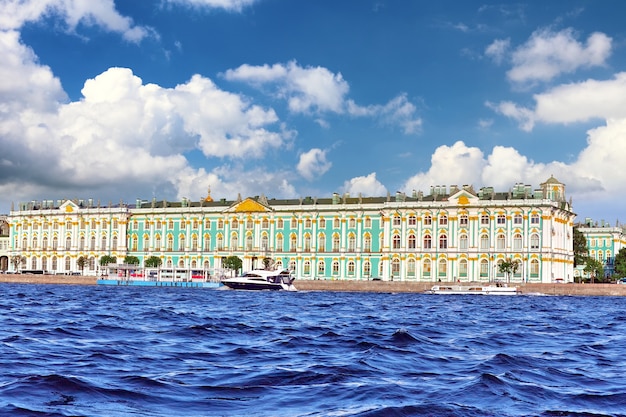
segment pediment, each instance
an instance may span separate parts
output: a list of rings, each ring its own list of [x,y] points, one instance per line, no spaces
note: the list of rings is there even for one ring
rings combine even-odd
[[[478,202],[479,199],[478,196],[469,191],[464,189],[458,191],[449,197],[448,201],[453,204],[457,204],[461,206],[469,205]]]
[[[225,211],[229,212],[246,213],[259,212],[267,212],[272,211],[270,208],[259,202],[251,198],[247,198],[242,201],[235,204]]]
[[[80,207],[74,202],[70,200],[67,200],[59,206],[59,211],[67,213],[71,213],[76,212],[78,211]]]

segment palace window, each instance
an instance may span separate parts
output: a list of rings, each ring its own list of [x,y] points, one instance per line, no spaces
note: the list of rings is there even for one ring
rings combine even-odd
[[[530,273],[531,277],[538,277],[539,273],[539,263],[537,259],[532,259],[530,263]]]
[[[234,229],[238,229],[239,227],[239,223],[238,219],[234,218],[233,219],[231,223],[231,228]]]
[[[339,218],[335,218],[333,221],[333,228],[338,229],[340,226],[340,220]]]
[[[211,228],[211,221],[207,219],[208,220],[205,220],[204,224],[204,228],[208,230],[212,229]]]
[[[269,229],[269,220],[267,218],[263,218],[262,221],[261,225],[262,229]]]
[[[167,237],[166,250],[168,251],[172,251],[173,249],[173,237],[172,235],[168,235]]]
[[[539,214],[532,214],[531,217],[531,224],[535,224],[535,225],[540,223],[540,219]]]
[[[253,236],[251,235],[247,235],[246,238],[246,249],[247,251],[251,251],[253,248]]]
[[[324,218],[320,218],[319,223],[319,227],[323,229],[324,228],[326,228],[326,220]]]
[[[311,218],[306,218],[305,221],[305,228],[309,228],[309,230],[312,226],[312,222]]]
[[[489,225],[489,216],[488,214],[485,214],[481,215],[481,225],[485,226],[488,225]]]
[[[467,250],[468,248],[468,236],[465,234],[461,234],[459,238],[459,249],[463,250]]]
[[[197,251],[198,249],[198,236],[194,234],[193,236],[192,234],[191,249],[193,251]]]
[[[71,269],[71,259],[69,256],[65,258],[65,271],[70,271]]]
[[[506,216],[503,214],[498,214],[496,220],[497,224],[502,226],[506,224]]]
[[[431,274],[431,260],[429,259],[424,259],[423,264],[423,275],[426,276],[430,276]]]
[[[407,275],[413,277],[415,276],[416,268],[416,264],[415,259],[411,258],[407,260]]]
[[[432,223],[432,217],[429,215],[425,215],[423,220],[423,224],[426,225],[431,225]]]
[[[326,239],[324,233],[320,233],[318,236],[317,251],[320,252],[325,252],[325,241]]]
[[[416,238],[414,234],[410,234],[408,238],[408,249],[416,249]]]
[[[444,214],[439,216],[439,225],[442,226],[446,226],[448,223],[448,219],[447,215]]]
[[[443,259],[443,258],[439,260],[438,265],[438,275],[439,277],[443,277],[447,276],[447,263],[446,259]]]
[[[230,244],[230,248],[229,249],[233,250],[237,250],[238,248],[238,234],[234,232],[234,233],[231,234]]]
[[[160,235],[157,235],[155,239],[155,249],[156,251],[160,251],[161,249],[161,239]]]
[[[504,250],[506,247],[506,238],[504,234],[498,234],[496,238],[496,248],[499,250]]]
[[[332,275],[334,276],[338,276],[339,274],[339,262],[335,260],[335,261],[332,262]]]
[[[539,235],[537,234],[532,234],[530,238],[530,247],[535,250],[539,249]]]
[[[369,278],[371,275],[371,264],[369,261],[365,261],[363,264],[363,276]]]
[[[371,250],[371,241],[372,243],[371,236],[368,234],[367,233],[364,237],[363,244],[365,253],[366,252],[370,252]]]
[[[516,250],[521,250],[522,248],[522,235],[518,233],[513,236],[513,249]]]
[[[304,262],[303,268],[303,272],[305,276],[309,276],[310,275],[311,265],[310,260],[309,262],[308,260]]]
[[[489,236],[486,234],[481,234],[480,239],[480,249],[489,249]]]
[[[467,277],[468,267],[468,263],[466,259],[461,259],[459,262],[459,275],[462,277]]]
[[[431,235],[427,234],[424,236],[423,243],[423,248],[426,249],[431,249],[432,247],[432,239]]]
[[[411,226],[415,226],[417,222],[416,220],[416,216],[414,215],[410,215],[408,218],[408,225]]]
[[[290,238],[290,250],[291,252],[295,252],[297,248],[297,236],[294,234],[292,234]]]
[[[92,250],[92,251],[96,250],[96,237],[94,236],[92,236],[90,240],[90,250]],[[44,239],[46,239],[45,237]]]
[[[489,276],[489,263],[487,259],[482,259],[480,262],[480,277],[484,278]]]
[[[70,250],[71,248],[71,237],[67,236],[69,237],[66,237],[66,241],[65,248],[66,250]]]
[[[459,219],[459,225],[462,226],[467,226],[468,224],[468,216],[466,214],[462,214]]]
[[[261,250],[264,251],[268,251],[269,249],[269,238],[267,234],[263,234],[261,238]]]
[[[340,243],[340,237],[338,234],[334,234],[333,236],[332,243],[332,250],[333,252],[337,252],[339,251]]]
[[[439,249],[447,249],[448,245],[447,244],[447,235],[443,234],[441,234],[439,238]]]
[[[318,262],[317,275],[321,276],[324,276],[325,274],[325,262],[322,260],[321,260]]]
[[[348,238],[348,250],[351,252],[355,252],[356,248],[356,238],[354,234],[350,234]]]
[[[248,230],[252,230],[254,227],[254,221],[252,219],[248,219],[246,222],[246,229]]]
[[[401,216],[396,214],[396,215],[393,216],[393,226],[400,226],[401,224]]]
[[[304,237],[304,251],[308,252],[311,251],[311,235],[307,233]]]
[[[354,218],[350,218],[349,221],[349,228],[353,228],[352,229],[356,228],[356,220]]]
[[[353,277],[355,274],[355,265],[354,261],[349,261],[347,265],[347,270],[348,276]]]
[[[52,270],[55,271],[57,270],[58,266],[58,261],[56,256],[55,255],[52,259]]]
[[[364,226],[367,228],[371,228],[372,222],[370,217],[366,217],[365,219]]]
[[[516,213],[513,218],[513,223],[516,225],[521,225],[523,222],[523,217],[521,214],[517,213]]]
[[[278,219],[277,222],[277,228],[282,229],[284,228],[284,223],[283,219]]]
[[[394,234],[393,237],[392,244],[392,248],[395,249],[400,249],[401,245],[400,235],[398,234]]]
[[[291,219],[291,223],[290,228],[292,229],[296,229],[297,227],[297,220],[295,217]]]
[[[280,233],[276,238],[276,250],[280,251],[284,251],[284,242],[283,237]]]
[[[400,275],[400,259],[396,258],[395,257],[392,261],[391,265],[392,267],[392,276],[395,277],[399,277]]]

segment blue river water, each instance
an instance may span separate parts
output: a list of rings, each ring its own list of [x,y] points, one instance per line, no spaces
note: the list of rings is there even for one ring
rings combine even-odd
[[[487,296],[444,296],[417,294],[306,292],[247,292],[198,289],[0,284],[0,416],[537,416],[626,416],[626,298],[613,297]]]

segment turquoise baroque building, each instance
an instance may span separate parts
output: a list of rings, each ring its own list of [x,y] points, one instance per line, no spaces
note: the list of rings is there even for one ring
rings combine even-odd
[[[89,200],[47,201],[23,203],[9,214],[11,257],[22,256],[21,269],[61,273],[79,272],[78,259],[87,260],[83,274],[98,275],[99,259],[105,255],[115,256],[120,263],[127,254],[138,257],[142,262],[150,256],[160,257],[164,268],[217,270],[227,256],[238,256],[243,262],[244,270],[263,267],[263,260],[270,257],[275,266],[292,269],[299,279],[341,279],[364,280],[375,278],[406,281],[487,281],[504,278],[497,265],[509,259],[518,261],[520,266],[510,280],[536,282],[573,281],[572,227],[575,215],[565,197],[565,186],[552,177],[534,190],[529,185],[517,184],[508,192],[496,192],[489,186],[476,191],[470,186],[432,187],[428,196],[421,192],[382,197],[365,197],[334,194],[332,198],[268,199],[263,196],[234,200],[213,200],[210,195],[200,201],[138,201],[133,205],[121,203],[104,207]]]

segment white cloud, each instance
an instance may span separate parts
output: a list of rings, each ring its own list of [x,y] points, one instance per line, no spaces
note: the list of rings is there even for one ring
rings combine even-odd
[[[283,128],[273,110],[253,105],[244,97],[221,90],[209,79],[197,75],[175,88],[164,88],[154,84],[145,84],[127,68],[112,68],[85,82],[81,100],[68,102],[58,80],[48,68],[39,64],[32,50],[20,43],[18,32],[0,31],[0,54],[4,59],[0,69],[0,189],[15,199],[46,198],[46,192],[54,198],[83,196],[95,189],[99,197],[114,196],[113,201],[128,195],[135,197],[137,191],[154,189],[157,196],[183,196],[194,198],[193,192],[202,193],[209,184],[216,190],[232,191],[240,185],[242,191],[258,192],[251,180],[291,197],[295,194],[283,169],[262,173],[239,167],[236,173],[214,167],[209,170],[193,168],[186,156],[187,152],[201,150],[208,160],[219,158],[259,158],[272,149],[289,147],[294,134]]]
[[[92,26],[98,26],[112,32],[120,33],[126,41],[138,42],[147,36],[154,35],[154,31],[150,28],[134,25],[131,18],[120,15],[117,11],[113,0],[102,0],[98,1],[88,0],[3,0],[1,5],[3,10],[0,14],[0,30],[15,30],[21,28],[25,23],[37,21],[48,16],[54,16],[60,18],[64,23],[68,30],[74,32],[79,25]]]
[[[370,117],[379,120],[383,125],[400,126],[405,134],[412,134],[421,132],[422,120],[416,115],[417,109],[415,105],[408,101],[406,94],[401,94],[382,105],[360,106],[347,97],[349,90],[349,86],[340,73],[335,74],[323,67],[301,67],[294,60],[285,65],[281,64],[254,66],[245,64],[237,68],[226,71],[223,75],[227,80],[245,82],[257,88],[262,88],[267,85],[274,87],[274,95],[287,101],[289,109],[292,113],[325,113],[348,114],[355,117]],[[328,126],[325,120],[322,126]]]
[[[297,166],[297,170],[301,176],[310,181],[326,173],[331,167],[332,163],[327,160],[327,151],[318,148],[314,148],[306,152],[301,153]]]
[[[566,29],[556,32],[545,29],[534,32],[528,41],[513,51],[511,59],[514,66],[507,73],[507,78],[516,83],[524,83],[540,81],[549,81],[564,73],[571,73],[582,67],[602,66],[611,53],[612,45],[611,38],[602,33],[594,33],[589,36],[585,44],[578,42],[572,29]],[[496,52],[492,53],[497,56]]]
[[[435,185],[468,184],[481,183],[481,174],[486,164],[481,150],[474,147],[467,147],[462,141],[458,141],[451,146],[443,145],[436,149],[431,158],[431,168],[426,172],[417,174],[407,180],[402,188],[407,191],[418,190],[428,190],[430,186]]]
[[[520,128],[526,131],[531,131],[537,122],[565,124],[579,122],[584,122],[594,119],[613,119],[626,117],[626,72],[622,72],[615,75],[613,79],[601,81],[595,80],[587,80],[582,82],[567,84],[555,87],[543,93],[533,95],[535,102],[534,109],[522,107],[508,100],[497,104],[491,103],[485,104],[495,111],[519,122]]]
[[[324,112],[329,111],[337,113],[343,112],[344,97],[349,91],[348,83],[343,78],[341,74],[334,74],[324,67],[301,67],[294,60],[285,65],[281,64],[254,66],[245,64],[233,70],[228,70],[224,75],[227,80],[247,82],[257,86],[267,83],[275,83],[277,89],[276,94],[280,97],[286,99],[290,110],[295,113]]]
[[[387,190],[382,183],[377,180],[375,171],[366,176],[355,177],[345,182],[342,188],[342,192],[355,196],[360,194],[363,196],[382,196],[386,194]]]
[[[170,3],[189,6],[196,7],[203,7],[213,9],[223,9],[229,11],[241,12],[245,7],[250,6],[256,2],[256,0],[165,0]]]
[[[510,46],[510,39],[498,39],[493,42],[486,48],[485,53],[488,56],[493,59],[495,63],[500,64],[505,60],[508,51]]]

